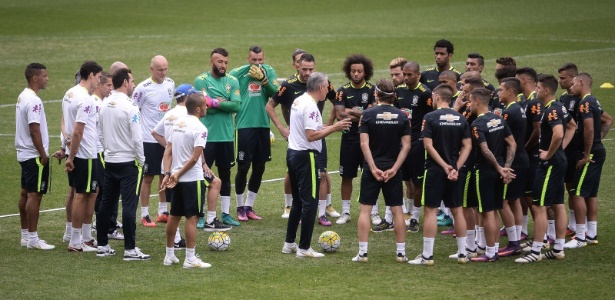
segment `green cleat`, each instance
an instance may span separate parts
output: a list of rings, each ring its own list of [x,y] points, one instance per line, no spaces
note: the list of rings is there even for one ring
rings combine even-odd
[[[222,218],[222,222],[225,224],[233,226],[240,226],[241,224],[237,221],[233,219],[231,215],[224,213],[222,213],[221,218]]]

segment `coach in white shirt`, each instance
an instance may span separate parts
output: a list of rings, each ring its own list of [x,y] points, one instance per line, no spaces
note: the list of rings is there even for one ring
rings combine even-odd
[[[316,164],[316,158],[322,147],[321,140],[332,133],[350,128],[351,122],[349,118],[343,120],[331,126],[323,128],[321,115],[316,104],[319,101],[325,100],[328,90],[328,79],[326,75],[318,72],[313,72],[306,84],[307,91],[293,102],[291,109],[290,122],[290,134],[288,139],[287,164],[293,199],[288,221],[286,238],[282,252],[287,253],[296,252],[296,257],[324,257],[322,253],[315,252],[310,246],[318,204],[317,197],[320,178]],[[301,233],[299,246],[295,242],[297,229],[301,220]]]

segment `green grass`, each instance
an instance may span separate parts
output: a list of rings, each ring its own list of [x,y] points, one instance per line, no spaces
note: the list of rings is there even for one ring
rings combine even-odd
[[[298,46],[316,55],[318,70],[328,73],[335,87],[347,82],[340,70],[345,55],[362,52],[374,61],[376,69],[373,81],[388,76],[388,62],[399,55],[420,62],[423,68],[434,65],[432,46],[437,39],[448,38],[457,46],[452,64],[462,71],[466,53],[478,51],[486,57],[484,77],[494,83],[494,59],[499,56],[515,56],[519,66],[533,66],[537,71],[554,74],[561,64],[572,61],[594,77],[594,92],[606,110],[614,114],[613,89],[598,89],[599,84],[615,81],[609,66],[615,63],[615,40],[613,36],[615,3],[607,1],[449,1],[271,1],[261,4],[251,1],[120,1],[91,2],[62,0],[50,1],[36,0],[26,1],[5,0],[0,3],[0,161],[4,173],[0,182],[0,215],[17,213],[20,170],[13,145],[15,100],[25,85],[23,70],[28,63],[36,61],[47,65],[50,78],[49,87],[38,94],[44,101],[60,99],[73,82],[73,74],[85,59],[94,59],[106,68],[114,61],[121,60],[131,66],[137,82],[147,78],[150,57],[163,53],[169,60],[169,76],[179,83],[190,82],[208,66],[209,52],[216,47],[227,47],[231,68],[245,63],[248,46],[259,43],[265,50],[267,62],[283,77],[292,74],[290,55]],[[255,208],[265,219],[261,221],[245,223],[229,232],[233,244],[228,252],[217,253],[206,249],[206,233],[199,232],[197,250],[213,267],[207,270],[184,270],[177,266],[163,267],[164,229],[160,226],[154,229],[137,228],[137,245],[154,258],[149,262],[122,262],[122,243],[110,242],[120,255],[103,259],[90,254],[67,253],[61,240],[64,224],[64,211],[41,213],[39,235],[59,248],[48,252],[27,251],[19,246],[19,217],[0,218],[0,277],[3,298],[77,298],[102,296],[106,298],[146,298],[178,296],[189,298],[397,298],[408,295],[415,298],[614,298],[615,292],[609,287],[615,278],[613,252],[615,206],[611,202],[615,167],[609,154],[602,176],[599,219],[600,245],[566,252],[565,261],[547,261],[525,266],[516,265],[508,258],[494,264],[458,265],[445,257],[456,250],[454,238],[437,235],[435,251],[436,266],[430,268],[416,267],[394,262],[394,239],[391,233],[370,235],[370,263],[353,265],[350,260],[357,252],[356,221],[358,205],[352,204],[353,220],[348,225],[331,227],[342,236],[342,249],[320,260],[303,260],[280,253],[287,223],[280,218],[283,202],[281,181],[263,183]],[[41,209],[64,207],[66,179],[61,167],[53,164],[53,192],[45,196]],[[273,161],[267,165],[265,179],[282,178],[285,171],[284,162],[286,143],[279,138],[273,146]],[[50,135],[59,136],[60,102],[46,103]],[[329,170],[336,170],[338,165],[339,134],[329,138]],[[407,234],[407,254],[413,257],[422,251],[422,237],[417,234]],[[339,209],[339,175],[332,174],[334,206]],[[613,140],[606,140],[605,145],[610,154],[615,150]],[[59,147],[59,138],[52,138],[51,151]],[[325,230],[317,225],[315,235]]]

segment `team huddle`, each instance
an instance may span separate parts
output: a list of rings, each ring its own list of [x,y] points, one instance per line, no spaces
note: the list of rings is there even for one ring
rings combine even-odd
[[[62,99],[61,148],[50,156],[64,160],[69,183],[66,204],[66,230],[63,239],[69,252],[95,252],[101,257],[116,255],[108,239],[124,240],[124,260],[148,260],[152,258],[136,247],[137,206],[141,203],[141,224],[147,228],[166,222],[166,243],[165,266],[179,263],[174,250],[185,249],[184,268],[210,268],[195,252],[197,228],[211,232],[229,230],[251,220],[262,220],[254,208],[267,162],[271,160],[270,122],[288,142],[284,186],[285,202],[282,218],[289,218],[282,253],[296,253],[296,257],[324,257],[310,246],[315,223],[325,227],[350,222],[353,178],[360,177],[358,229],[359,251],[352,261],[368,262],[368,233],[395,231],[397,261],[417,265],[434,265],[433,249],[438,226],[451,226],[440,233],[455,235],[458,251],[448,257],[459,262],[494,262],[503,257],[516,256],[516,263],[530,263],[545,259],[565,259],[564,251],[597,243],[597,195],[606,152],[601,141],[611,128],[612,119],[591,93],[592,77],[569,62],[558,69],[558,76],[539,74],[530,67],[517,68],[514,58],[503,57],[496,59],[495,86],[483,78],[484,59],[478,52],[467,55],[465,74],[449,65],[455,49],[450,41],[440,39],[433,48],[437,66],[421,71],[419,63],[396,57],[389,65],[391,78],[370,82],[375,70],[371,59],[357,53],[346,58],[341,68],[350,82],[336,90],[325,74],[316,72],[316,57],[299,48],[291,55],[296,73],[280,83],[274,69],[265,63],[264,50],[257,45],[249,48],[246,65],[227,71],[229,53],[221,47],[211,51],[209,70],[195,77],[194,84],[177,85],[167,76],[168,62],[163,56],[153,56],[150,66],[151,77],[135,86],[131,70],[121,62],[114,63],[107,73],[97,62],[85,61],[76,75],[76,85],[68,90]],[[21,221],[21,245],[31,249],[49,250],[56,248],[38,237],[37,228],[40,203],[49,186],[49,139],[44,104],[36,94],[48,84],[46,66],[34,62],[26,67],[25,75],[28,85],[17,100],[15,145],[22,170],[19,206]],[[341,183],[341,214],[333,208],[325,136],[342,131],[339,154]],[[414,259],[408,259],[405,252],[405,232],[419,232],[421,207],[424,207],[423,252]],[[148,209],[153,180],[158,175],[158,210],[152,218]],[[382,193],[386,205],[384,219],[378,213],[378,195]],[[533,240],[528,240],[528,210],[534,219]],[[230,212],[232,182],[236,197],[236,214]],[[323,120],[326,99],[331,103],[329,120]],[[180,235],[179,221],[185,217],[185,239]],[[122,199],[122,222],[118,222],[118,199]],[[507,247],[499,247],[500,236],[507,236]],[[569,214],[564,206],[564,190],[568,193]],[[281,122],[275,110],[279,104],[285,124]],[[231,168],[237,164],[235,180],[231,182]],[[558,85],[564,90],[558,100],[556,94]],[[296,240],[298,226],[302,226],[298,244]],[[96,238],[92,237],[94,213]],[[221,214],[217,215],[218,200]]]

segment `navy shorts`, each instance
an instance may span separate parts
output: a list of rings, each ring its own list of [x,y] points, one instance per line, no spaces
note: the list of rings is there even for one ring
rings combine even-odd
[[[73,185],[76,193],[96,193],[97,189],[99,185],[98,175],[99,175],[98,169],[99,165],[98,159],[84,159],[75,157],[73,161],[74,165],[74,168],[71,175],[73,178]]]
[[[207,164],[210,168],[214,163],[219,168],[229,168],[235,165],[234,152],[234,142],[208,142],[204,149],[204,154],[205,160]]]
[[[589,157],[592,162],[587,162],[581,169],[577,170],[574,179],[575,195],[587,198],[590,197],[597,197],[599,188],[602,170],[606,157],[606,151],[603,149],[592,152]]]
[[[164,155],[165,148],[158,143],[143,143],[144,150],[145,160],[143,171],[145,175],[160,175],[161,173],[162,160]]]
[[[565,154],[561,151],[557,151],[549,161],[540,161],[535,175],[533,193],[533,205],[540,206],[550,206],[556,204],[564,204],[564,193],[565,189],[564,182],[564,178],[567,167],[567,162]]]
[[[367,166],[365,166],[361,177],[359,203],[366,205],[376,205],[380,191],[382,191],[386,206],[401,206],[403,203],[403,190],[402,177],[400,172],[386,182],[376,180]]]
[[[263,163],[271,161],[271,153],[270,128],[243,128],[237,130],[236,138],[237,148],[237,164]]]
[[[21,166],[21,188],[26,190],[29,193],[34,192],[42,194],[46,194],[47,192],[49,180],[49,163],[42,165],[39,158],[32,158],[19,163]]]
[[[448,180],[447,175],[441,167],[437,166],[433,166],[426,169],[424,173],[422,195],[422,205],[428,207],[435,208],[440,207],[441,201],[444,201],[446,207],[453,208],[459,207],[462,205],[463,193],[466,177],[459,177],[457,181],[452,181]]]
[[[358,173],[358,168],[363,165],[364,159],[362,151],[359,142],[349,141],[342,140],[340,147],[340,176],[344,178],[353,178],[357,177]]]
[[[417,140],[412,142],[410,151],[406,159],[402,165],[402,177],[403,181],[407,181],[411,180],[415,183],[419,184],[423,178],[425,167],[425,158],[426,154],[422,140]]]

